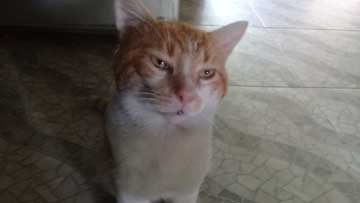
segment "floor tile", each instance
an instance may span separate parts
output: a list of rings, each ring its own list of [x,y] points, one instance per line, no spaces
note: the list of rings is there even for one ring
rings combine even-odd
[[[341,193],[350,201],[356,197],[355,193],[342,189],[355,185],[359,186],[360,173],[350,169],[358,166],[356,159],[348,154],[358,154],[358,147],[353,147],[355,143],[347,144],[342,140],[351,135],[341,131],[338,126],[340,120],[347,118],[354,120],[360,119],[360,103],[356,102],[360,100],[360,91],[347,90],[315,89],[269,88],[249,88],[233,86],[219,111],[215,124],[216,128],[215,141],[224,143],[227,147],[218,148],[214,146],[217,150],[225,150],[225,153],[231,153],[228,149],[238,147],[248,152],[250,157],[267,157],[256,170],[252,171],[252,176],[245,175],[239,176],[238,183],[226,184],[219,182],[210,175],[210,179],[238,194],[256,201],[256,196],[252,196],[251,190],[257,190],[260,186],[263,193],[258,197],[259,201],[268,194],[278,202],[285,201],[311,202],[315,200],[321,195],[332,190]],[[229,171],[225,168],[219,166],[217,174],[226,173],[228,177],[237,172]],[[351,117],[343,115],[345,108],[352,108]],[[338,181],[344,184],[340,186]],[[347,175],[352,178],[346,179]]]
[[[288,30],[274,29],[270,31],[272,35],[281,47],[281,51],[287,58],[288,65],[288,70],[299,79],[300,83],[299,85],[306,87],[323,87],[358,88],[360,87],[360,70],[359,66],[360,62],[360,36],[358,32],[346,31],[305,30]]]
[[[346,31],[293,30],[279,29],[267,29],[249,28],[246,35],[229,58],[227,65],[231,85],[251,86],[292,87],[323,87],[346,88],[360,88],[360,69],[357,67],[360,62],[360,38],[358,32]]]
[[[249,175],[242,175],[238,176],[238,182],[246,187],[251,190],[254,191],[259,187],[262,182],[263,181],[261,181],[256,178]]]
[[[335,0],[321,0],[317,1],[307,0],[300,1],[292,0],[249,0],[251,5],[266,27],[281,27],[304,28],[315,28],[338,29],[360,29],[360,6],[357,0],[352,0],[340,2]]]
[[[324,194],[314,201],[314,203],[336,203],[340,202],[343,203],[347,203],[351,202],[342,194],[336,191],[337,190],[333,190],[329,192]]]
[[[261,23],[249,5],[247,1],[226,0],[222,1],[214,0],[185,0],[180,3],[181,8],[180,13],[180,20],[183,21],[198,25],[222,25],[231,23],[236,21],[243,20],[249,21],[250,25],[261,26]]]
[[[275,199],[269,195],[264,192],[260,190],[257,193],[255,200],[255,202],[260,203],[278,203],[278,200]]]
[[[230,77],[230,84],[246,86],[298,86],[302,84],[298,77],[289,70],[291,65],[283,53],[280,45],[274,38],[271,33],[263,29],[249,28],[245,36],[236,48],[235,50],[229,58],[227,65],[228,72]]]

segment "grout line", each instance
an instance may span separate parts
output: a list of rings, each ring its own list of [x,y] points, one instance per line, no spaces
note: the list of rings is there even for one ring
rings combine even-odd
[[[328,31],[347,32],[360,32],[360,28],[358,29],[349,29],[331,28],[315,28],[297,27],[282,27],[266,26],[262,27],[264,26],[251,25],[250,23],[249,28],[257,29],[261,29],[286,30],[295,30],[314,31]],[[220,27],[225,25],[227,24],[193,24],[194,26],[213,27]]]
[[[70,25],[64,24],[60,24],[58,25],[50,27],[47,27],[43,25],[36,26],[28,25],[6,26],[0,26],[0,30],[4,30],[13,28],[26,29],[32,29],[37,30],[35,29],[52,30],[65,30],[63,31],[70,30],[75,29],[75,30],[87,32],[96,31],[105,31],[116,32],[116,30],[115,26],[111,25],[104,24],[90,25],[74,24]],[[264,29],[274,29],[297,30],[313,30],[336,31],[347,31],[360,32],[360,28],[345,29],[339,28],[321,28],[313,27],[315,28],[309,27],[295,27],[297,26],[292,27],[270,26],[266,26],[264,22],[260,16],[253,7],[251,3],[248,3],[255,15],[259,20],[262,25],[261,26],[255,25],[251,25],[250,23],[249,27],[253,28]],[[200,26],[219,27],[224,25],[226,24],[200,24],[184,21],[180,19],[177,21],[184,22],[186,22],[191,24],[195,26]],[[238,19],[241,20],[247,20],[245,19]]]
[[[257,19],[258,17],[258,19],[262,25],[262,27],[264,27],[265,29],[266,26],[264,21],[258,13],[252,3],[251,0],[247,0],[247,3],[256,17]]]
[[[291,89],[328,89],[345,90],[360,90],[360,87],[328,87],[310,86],[270,86],[272,85],[268,86],[252,85],[245,85],[229,84],[229,87],[234,87],[251,88],[274,88]]]
[[[360,32],[360,28],[350,29],[332,28],[320,28],[302,27],[285,27],[267,26],[262,27],[260,26],[250,26],[254,28],[255,28],[276,29],[293,30],[309,30],[326,31],[347,31],[356,32]]]

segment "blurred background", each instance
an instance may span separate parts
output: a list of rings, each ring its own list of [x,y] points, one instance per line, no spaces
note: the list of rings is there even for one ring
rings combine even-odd
[[[96,0],[56,0],[52,1],[46,0],[31,0],[27,1],[15,0],[4,0],[0,9],[0,26],[4,28],[31,29],[51,29],[64,30],[72,32],[77,31],[113,31],[114,27],[114,15],[113,0],[104,0],[100,1]],[[152,11],[154,15],[161,19],[174,20],[178,19],[179,7],[179,0],[144,0],[145,5]]]
[[[227,65],[230,80],[228,94],[220,106],[214,126],[213,147],[213,163],[211,171],[203,185],[198,202],[208,203],[360,203],[360,0],[354,0],[177,0],[144,0],[146,4],[159,19],[184,21],[205,30],[213,30],[228,23],[240,20],[248,20],[250,25],[244,38],[229,58]],[[100,189],[97,180],[99,172],[106,175],[111,167],[111,157],[108,153],[103,128],[103,113],[98,102],[109,98],[112,87],[112,60],[117,41],[113,21],[112,0],[27,0],[2,0],[0,8],[0,203],[39,203],[52,202],[71,203],[114,202],[110,195]]]

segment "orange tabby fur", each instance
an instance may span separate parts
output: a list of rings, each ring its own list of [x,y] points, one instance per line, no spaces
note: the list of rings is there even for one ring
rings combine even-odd
[[[127,28],[121,35],[119,42],[120,45],[116,52],[115,67],[115,76],[118,87],[123,88],[128,85],[135,85],[142,82],[144,78],[152,77],[154,69],[151,64],[148,64],[142,60],[138,60],[153,54],[152,53],[154,50],[168,54],[169,60],[174,62],[173,67],[178,68],[177,64],[178,56],[190,53],[196,58],[192,61],[193,73],[193,80],[196,84],[201,85],[197,74],[204,64],[211,64],[216,68],[218,75],[215,80],[211,80],[211,85],[214,91],[218,91],[221,96],[225,96],[227,89],[227,76],[225,68],[225,57],[217,57],[217,51],[211,35],[207,32],[196,29],[189,25],[182,23],[164,22],[151,19],[147,19],[148,21],[140,26]],[[163,92],[169,94],[176,92],[180,89],[184,78],[179,74],[167,78],[158,83],[158,87],[163,87]],[[132,81],[134,75],[138,75],[138,80]]]

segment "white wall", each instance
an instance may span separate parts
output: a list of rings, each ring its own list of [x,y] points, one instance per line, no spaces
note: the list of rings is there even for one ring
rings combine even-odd
[[[179,0],[143,0],[145,4],[152,12],[152,13],[158,17],[161,17],[165,19],[166,20],[176,20],[178,19],[179,11]]]

